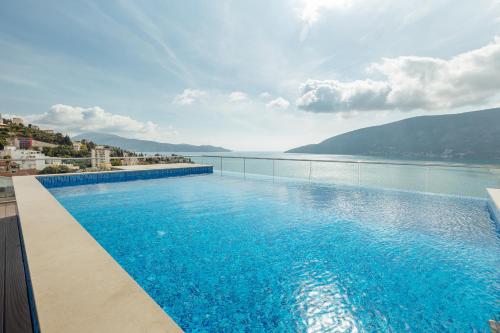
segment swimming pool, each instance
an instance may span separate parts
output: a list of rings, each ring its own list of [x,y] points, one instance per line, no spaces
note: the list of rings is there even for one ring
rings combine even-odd
[[[500,313],[500,237],[488,212],[486,200],[404,192],[368,189],[295,181],[272,182],[271,180],[212,175],[206,175],[51,188],[51,192],[81,224],[185,331],[325,331],[334,328],[338,331],[411,331],[419,332],[487,330],[487,321]]]

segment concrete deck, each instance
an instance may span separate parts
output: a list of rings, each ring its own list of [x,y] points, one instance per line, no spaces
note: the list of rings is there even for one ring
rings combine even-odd
[[[496,189],[488,188],[487,190],[489,197],[489,205],[492,211],[494,217],[496,221],[498,227],[500,228],[500,189]]]
[[[121,333],[130,332],[183,332],[176,324],[160,307],[58,202],[32,175],[22,177],[13,177],[18,209],[40,328],[42,332],[57,333],[117,332]]]

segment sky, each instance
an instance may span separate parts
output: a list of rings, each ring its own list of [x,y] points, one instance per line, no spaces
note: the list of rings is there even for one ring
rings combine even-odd
[[[92,131],[173,143],[210,144],[234,150],[281,151],[305,144],[316,143],[329,137],[359,128],[387,123],[415,116],[462,112],[500,106],[500,0],[453,1],[449,0],[341,0],[163,1],[52,1],[2,0],[0,12],[0,112],[5,116],[18,115],[31,122],[72,135]]]

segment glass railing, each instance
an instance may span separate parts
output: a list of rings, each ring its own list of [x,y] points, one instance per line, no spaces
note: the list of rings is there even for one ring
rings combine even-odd
[[[262,175],[272,177],[276,180],[291,178],[307,180],[314,182],[324,182],[336,184],[381,188],[475,197],[487,197],[486,188],[500,188],[500,165],[476,165],[441,163],[428,163],[360,161],[312,160],[300,159],[268,158],[227,156],[206,156],[190,156],[191,160],[198,163],[213,165],[216,172],[222,174],[229,172],[241,173],[244,177],[251,174]]]
[[[192,162],[214,166],[215,173],[224,175],[231,172],[244,177],[254,174],[264,176],[275,181],[280,181],[292,178],[313,182],[414,191],[475,197],[483,198],[487,196],[486,188],[500,188],[500,165],[473,165],[442,163],[385,162],[371,161],[337,160],[320,160],[277,158],[198,155],[200,156],[163,156],[112,157],[105,163],[100,159],[84,158],[55,158],[8,160],[4,165],[4,169],[0,178],[0,197],[13,196],[12,183],[9,176],[48,173],[75,172],[91,172],[114,169],[120,166],[154,164]]]
[[[13,187],[12,178],[10,177],[0,176],[0,202],[6,200],[4,199],[13,198],[14,196],[14,191]]]

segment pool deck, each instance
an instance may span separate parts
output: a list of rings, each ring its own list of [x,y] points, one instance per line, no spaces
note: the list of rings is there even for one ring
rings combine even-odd
[[[488,188],[487,190],[489,198],[488,199],[488,203],[492,214],[494,219],[497,224],[497,226],[500,230],[500,189],[496,189]]]
[[[20,221],[38,321],[41,332],[75,332],[124,332],[183,332],[179,327],[163,310],[95,240],[66,210],[34,176],[21,176],[13,178]],[[145,170],[144,166],[134,166],[133,170]],[[186,167],[186,165],[167,165],[168,168],[177,167]],[[156,169],[165,166],[155,165]]]

